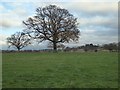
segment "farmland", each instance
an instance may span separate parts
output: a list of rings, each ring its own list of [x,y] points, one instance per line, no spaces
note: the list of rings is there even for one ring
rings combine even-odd
[[[12,52],[14,53],[4,53],[3,52],[2,57],[3,83],[3,88],[117,88],[118,86],[118,54],[115,52],[89,52],[61,52],[55,53],[41,52],[16,52],[18,53]]]

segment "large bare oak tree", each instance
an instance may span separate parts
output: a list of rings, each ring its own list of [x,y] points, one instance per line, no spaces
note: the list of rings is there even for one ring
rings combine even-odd
[[[31,40],[29,36],[26,34],[22,32],[16,32],[16,33],[7,38],[7,42],[9,45],[9,47],[13,46],[13,47],[17,48],[18,51],[21,51],[19,50],[25,47],[30,44],[31,44],[30,40]]]
[[[62,8],[55,6],[57,5],[50,5],[42,8],[40,7],[36,9],[36,15],[32,17],[30,17],[25,21],[22,22],[25,24],[26,28],[24,31],[31,37],[35,38],[33,39],[39,39],[42,43],[42,41],[47,40],[53,43],[53,48],[55,52],[57,49],[57,44],[59,43],[63,43],[73,41],[78,41],[79,36],[80,32],[78,28],[77,18],[73,18],[75,17],[67,11],[69,10],[63,9]]]

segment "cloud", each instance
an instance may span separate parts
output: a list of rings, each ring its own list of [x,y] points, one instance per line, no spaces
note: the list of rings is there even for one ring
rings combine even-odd
[[[14,4],[11,6],[15,5],[14,9],[8,10],[7,11],[7,7],[5,8],[4,9],[4,13],[1,13],[0,16],[2,19],[0,19],[0,26],[2,26],[4,28],[17,27],[22,27],[22,21],[26,19],[25,18],[29,16],[29,13],[27,12],[27,8],[22,8],[21,9],[22,5],[21,3],[20,6],[17,6]],[[6,4],[10,4],[12,3],[8,3]]]
[[[74,2],[72,3],[66,3],[65,8],[66,6],[69,10],[74,12],[80,16],[85,17],[83,16],[87,17],[85,16],[89,17],[93,17],[98,15],[101,16],[99,15],[105,16],[116,15],[118,11],[118,3],[114,2],[99,2],[101,3],[95,2],[88,2],[90,3],[86,2]]]
[[[8,44],[6,42],[6,38],[10,35],[0,34],[0,46]]]
[[[2,26],[4,28],[16,27],[20,27],[22,23],[18,18],[2,18],[4,19],[0,20],[0,26]]]
[[[4,19],[0,20],[0,26],[5,30],[7,30],[3,28],[9,28],[7,29],[12,28],[21,28],[22,26],[22,21],[17,18],[2,18]]]
[[[93,28],[89,29],[88,28],[81,30],[81,36],[84,35],[88,35],[89,37],[89,35],[102,37],[105,36],[109,37],[110,38],[114,36],[118,37],[118,30],[113,29],[109,29],[103,28],[105,29],[97,28],[98,29]]]
[[[108,28],[117,29],[118,27],[118,18],[116,17],[109,17],[97,16],[93,16],[95,17],[87,18],[88,17],[84,18],[79,18],[78,21],[79,22],[81,27],[88,27],[92,26],[93,28],[96,27],[104,27]]]
[[[0,11],[1,11],[5,10],[4,6],[0,5]]]
[[[76,5],[74,7],[75,9],[79,9],[83,10],[87,12],[104,12],[108,11],[106,12],[111,11],[109,12],[113,11],[116,11],[117,9],[117,3],[113,3],[109,2],[111,3],[107,2],[108,3],[102,2],[100,3],[96,2],[93,2],[89,3],[77,3],[73,4]]]
[[[13,13],[20,17],[22,16],[23,17],[28,15],[27,10],[23,9],[19,7],[20,8],[17,8],[11,12]]]

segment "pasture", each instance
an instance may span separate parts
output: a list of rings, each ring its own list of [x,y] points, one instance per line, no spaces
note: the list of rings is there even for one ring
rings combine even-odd
[[[16,53],[12,52],[14,53],[3,53],[2,56],[2,62],[3,78],[3,82],[2,84],[3,88],[117,88],[118,86],[118,54],[115,52],[96,52],[98,53],[92,52],[62,52],[54,53],[42,52],[44,53],[36,52],[20,52]]]

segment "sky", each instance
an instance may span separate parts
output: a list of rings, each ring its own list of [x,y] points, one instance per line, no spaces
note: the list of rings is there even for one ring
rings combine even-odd
[[[64,45],[72,47],[73,46],[79,46],[92,43],[97,45],[98,44],[100,45],[108,43],[117,42],[118,42],[118,0],[76,0],[33,0],[10,0],[1,0],[0,5],[0,47],[2,49],[7,49],[8,51],[8,46],[5,39],[16,32],[21,31],[24,29],[24,26],[22,22],[23,21],[27,20],[29,16],[34,16],[36,12],[36,8],[40,7],[44,7],[50,5],[50,4],[59,6],[60,7],[66,9],[77,18],[79,25],[79,29],[81,33],[80,35],[79,42],[77,43],[73,42],[67,43]],[[26,47],[25,49],[43,49],[47,48],[47,46],[48,42],[43,42],[41,43],[33,43],[33,44]]]

